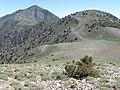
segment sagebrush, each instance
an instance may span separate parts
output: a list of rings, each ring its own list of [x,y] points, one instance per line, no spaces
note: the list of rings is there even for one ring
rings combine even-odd
[[[67,62],[67,64],[65,66],[66,74],[67,72],[68,76],[76,78],[82,78],[88,76],[93,76],[94,77],[98,75],[98,71],[93,67],[94,65],[93,58],[91,56],[87,56],[87,55],[83,58],[79,60],[81,61],[76,61],[75,63],[74,59],[72,62]]]

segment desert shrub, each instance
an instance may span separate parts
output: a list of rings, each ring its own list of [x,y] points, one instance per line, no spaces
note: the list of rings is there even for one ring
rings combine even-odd
[[[4,80],[8,80],[8,76],[3,74],[0,74],[0,79]]]
[[[81,59],[80,59],[82,63],[92,66],[94,63],[93,64],[93,60],[92,56],[85,55],[85,57]]]
[[[26,78],[25,74],[26,76],[25,72],[18,72],[20,73],[16,73],[14,77],[14,79],[16,79],[20,81],[24,80],[25,76]]]
[[[51,80],[51,78],[48,72],[43,72],[43,76],[42,74],[41,79],[43,81]]]
[[[12,80],[11,82],[10,80],[10,85],[16,87],[20,86],[20,83],[18,81]]]
[[[67,80],[68,79],[67,75],[64,74],[60,72],[54,72],[51,74],[51,78],[55,80]]]
[[[74,61],[68,63],[65,65],[65,69],[69,77],[80,78],[82,78],[88,76],[93,76],[93,77],[97,76],[98,72],[97,71],[93,66],[94,65],[93,60],[93,59],[90,55],[90,57],[86,55],[84,58],[80,59],[80,61],[79,61],[74,62],[76,61],[72,62]]]

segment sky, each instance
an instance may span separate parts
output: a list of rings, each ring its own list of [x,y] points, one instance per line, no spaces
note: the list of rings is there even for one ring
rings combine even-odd
[[[1,17],[7,14],[10,14],[20,9],[24,9],[29,7],[33,5],[37,5],[40,6],[40,7],[48,10],[56,15],[61,18],[70,14],[73,13],[85,10],[92,9],[100,10],[108,12],[118,17],[119,19],[120,17],[120,0],[1,0],[0,3],[0,17]]]

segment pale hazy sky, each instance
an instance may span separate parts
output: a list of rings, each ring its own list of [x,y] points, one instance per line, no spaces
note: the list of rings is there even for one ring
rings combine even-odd
[[[85,10],[91,9],[95,9],[105,11],[110,13],[118,17],[119,19],[120,17],[120,0],[1,0],[0,3],[0,17],[5,15],[8,14],[12,13],[17,10],[20,9],[24,9],[33,5],[37,5],[41,7],[50,11],[56,15],[60,17],[63,17],[69,14],[80,11]]]

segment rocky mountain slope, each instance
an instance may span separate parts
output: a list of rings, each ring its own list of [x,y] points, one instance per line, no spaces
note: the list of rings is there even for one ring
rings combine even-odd
[[[111,47],[117,48],[118,43],[116,42],[113,43],[109,42],[106,43],[105,41],[100,41],[102,42],[96,41],[95,45],[96,44],[102,43],[103,45],[104,46],[100,45],[99,48],[95,48],[94,50],[90,50],[89,46],[90,47],[94,46],[94,41],[90,42],[92,43],[86,42],[79,43],[81,42],[73,43],[69,43],[63,44],[63,43],[56,45],[50,45],[42,46],[41,49],[45,49],[51,53],[51,49],[52,50],[52,54],[48,55],[46,55],[46,58],[42,59],[35,63],[15,64],[1,64],[0,73],[0,89],[3,90],[32,90],[30,89],[35,90],[60,90],[120,90],[120,66],[119,68],[118,64],[112,63],[115,61],[113,60],[112,59],[113,62],[111,62],[108,58],[113,58],[112,56],[107,58],[103,58],[106,55],[104,54],[108,54],[110,55],[108,52],[109,52],[108,48],[104,50],[105,46],[109,45],[109,49]],[[81,80],[82,79],[77,79],[68,77],[68,76],[63,73],[64,71],[65,63],[69,62],[69,61],[73,60],[74,55],[81,58],[81,53],[83,54],[85,53],[86,55],[87,49],[86,51],[87,46],[89,49],[87,54],[90,54],[92,51],[93,53],[92,54],[93,56],[98,59],[94,59],[96,68],[99,70],[99,76],[97,77],[92,77],[88,76]],[[98,57],[94,55],[97,51],[98,54],[98,52],[102,54],[103,55],[99,55]],[[115,55],[115,51],[117,50],[113,50],[114,52],[112,53],[111,51],[110,53]],[[36,52],[39,49],[41,48],[36,48]],[[76,60],[78,61],[79,59],[74,58],[74,60]],[[72,56],[70,57],[64,56],[66,55]],[[54,47],[58,47],[59,49],[56,48],[56,51]],[[68,48],[71,47],[72,45],[72,48]],[[119,52],[120,50],[120,49],[118,50]],[[107,49],[107,52],[104,52],[106,51]],[[63,51],[64,49],[64,53]]]
[[[58,35],[54,38],[56,38],[56,42],[74,42],[75,40],[78,41],[91,39],[92,40],[106,40],[115,41],[119,41],[120,35],[119,36],[120,32],[120,20],[116,17],[108,13],[100,11],[94,10],[85,10],[87,11],[77,12],[75,13],[67,16],[61,20],[59,21],[58,22],[58,27],[57,25],[55,29],[58,30]],[[61,33],[59,32],[60,30],[61,32]]]
[[[26,9],[22,9],[17,11],[13,13],[0,18],[0,25],[2,26],[6,26],[8,24],[20,25],[24,26],[24,25],[28,26],[31,25],[35,25],[36,24],[44,21],[45,22],[57,22],[55,21],[59,20],[59,18],[47,10],[46,9],[42,9],[42,8],[36,5],[34,5]]]
[[[116,17],[108,13],[96,10],[87,10],[85,11],[77,12],[73,14],[67,16],[61,19],[57,18],[56,16],[52,15],[51,16],[52,19],[49,19],[49,21],[42,19],[39,19],[45,17],[45,18],[50,17],[50,16],[46,14],[40,15],[42,14],[38,13],[38,16],[42,16],[40,17],[34,18],[34,20],[28,19],[28,16],[27,19],[28,20],[32,20],[33,24],[35,19],[36,20],[38,20],[37,24],[33,25],[25,26],[27,25],[21,26],[20,23],[19,23],[16,25],[12,23],[14,25],[9,28],[1,30],[0,34],[1,38],[0,42],[2,42],[1,45],[0,62],[3,63],[15,63],[20,62],[18,63],[25,62],[29,62],[28,58],[32,56],[34,54],[39,53],[37,52],[33,53],[32,49],[42,45],[55,44],[61,43],[78,42],[89,40],[102,40],[119,42],[120,40],[120,20]],[[31,12],[30,17],[35,15],[31,14],[36,11],[37,6],[33,6],[29,8],[21,11],[16,11],[18,12],[22,12],[22,14],[27,12]],[[20,22],[23,22],[25,17],[21,17],[21,19],[23,18]],[[39,7],[40,11],[42,10],[45,12],[47,12],[40,8]],[[12,17],[16,12],[11,15]],[[2,17],[1,19],[3,21],[4,21]],[[54,20],[54,23],[50,23],[53,22]],[[39,57],[41,56],[36,56]]]
[[[45,22],[50,23],[54,23],[58,20],[60,19],[47,10],[41,8],[35,5],[33,6],[32,6],[28,8],[23,10],[19,10],[9,15],[7,15],[3,17],[0,18],[0,50],[3,49],[1,50],[8,49],[14,47],[16,47],[16,45],[21,43],[25,41],[25,40],[29,38],[27,38],[27,34],[29,34],[30,30],[26,27],[31,27],[31,26],[36,24]]]
[[[94,10],[88,10],[74,13],[65,17],[60,19],[48,11],[34,5],[31,7],[24,10],[20,10],[12,14],[0,18],[0,61],[1,65],[0,72],[0,89],[15,90],[31,90],[29,89],[36,90],[48,90],[52,89],[61,90],[78,90],[76,89],[85,90],[120,90],[120,59],[119,61],[120,55],[119,56],[120,48],[120,20],[116,17],[108,13],[102,11]],[[92,77],[90,76],[82,78],[71,78],[65,73],[65,69],[66,63],[78,61],[86,55],[92,56],[95,62],[95,67],[98,71],[98,76]],[[28,63],[33,62],[35,63]]]

